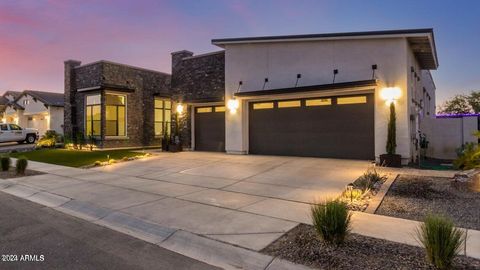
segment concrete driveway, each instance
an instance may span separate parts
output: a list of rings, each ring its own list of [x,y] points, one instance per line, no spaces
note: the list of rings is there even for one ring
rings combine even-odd
[[[176,230],[183,230],[239,246],[255,250],[260,250],[289,230],[301,222],[310,223],[309,214],[310,203],[339,195],[346,185],[361,175],[371,165],[366,161],[289,157],[240,155],[228,155],[220,153],[189,152],[175,153],[163,153],[159,152],[152,157],[88,170],[68,168],[32,162],[31,169],[39,168],[49,174],[15,179],[18,183],[72,199],[61,206],[63,211],[85,211],[85,215],[90,219],[100,223],[116,218],[120,215],[126,215]],[[86,210],[90,204],[99,208],[94,211]]]

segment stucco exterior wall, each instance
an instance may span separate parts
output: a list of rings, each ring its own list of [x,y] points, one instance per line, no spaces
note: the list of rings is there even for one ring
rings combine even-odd
[[[454,159],[457,157],[456,150],[464,144],[469,142],[478,143],[478,138],[472,134],[478,130],[478,116],[473,116],[471,117],[447,118],[430,118],[424,121],[424,128],[430,131],[430,134],[427,134],[427,138],[429,142],[429,146],[426,153],[427,157],[431,157],[441,159]]]
[[[408,44],[405,38],[392,38],[390,39],[318,41],[304,42],[286,42],[226,45],[225,67],[226,71],[225,79],[226,101],[237,91],[239,81],[243,82],[240,91],[251,91],[262,90],[265,78],[270,79],[264,89],[286,88],[295,86],[296,74],[302,74],[298,86],[329,84],[333,82],[333,70],[337,68],[339,72],[336,77],[335,82],[346,82],[372,79],[372,65],[376,64],[378,68],[375,72],[375,77],[378,81],[377,87],[371,90],[375,92],[375,156],[385,153],[388,116],[388,106],[380,97],[380,91],[385,87],[399,87],[402,91],[402,96],[396,101],[397,121],[397,151],[407,162],[411,156],[411,149],[409,127],[409,99],[407,70],[408,52]],[[248,153],[248,123],[247,100],[241,100],[241,105],[236,114],[227,113],[226,128],[226,151],[232,153]]]
[[[64,133],[63,128],[64,112],[64,108],[62,107],[56,107],[50,106],[49,109],[48,130],[54,130],[58,133],[62,134]]]

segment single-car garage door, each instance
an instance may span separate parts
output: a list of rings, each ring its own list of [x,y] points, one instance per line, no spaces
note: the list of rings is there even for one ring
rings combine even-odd
[[[225,106],[209,106],[207,107],[199,107],[195,108],[195,122],[194,126],[195,134],[195,150],[200,151],[214,151],[221,152],[225,151]]]
[[[372,93],[363,95],[330,97],[287,100],[252,102],[249,105],[249,150],[250,154],[283,155],[359,159],[374,159],[374,97]]]

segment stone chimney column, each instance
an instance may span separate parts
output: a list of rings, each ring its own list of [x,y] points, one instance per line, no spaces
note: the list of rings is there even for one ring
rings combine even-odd
[[[76,104],[75,100],[76,96],[75,73],[74,68],[81,65],[81,61],[72,60],[68,60],[64,62],[64,134],[68,136],[73,136],[77,132],[76,119]]]

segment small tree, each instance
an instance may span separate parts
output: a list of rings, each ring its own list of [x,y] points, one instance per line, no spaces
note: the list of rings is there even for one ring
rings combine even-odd
[[[387,154],[388,154],[392,155],[396,153],[396,120],[395,107],[394,102],[390,102],[390,116],[388,124],[388,130],[387,139],[386,150]]]
[[[469,101],[468,97],[464,95],[457,95],[452,98],[452,99],[445,101],[443,105],[441,106],[440,113],[449,114],[461,114],[470,113],[472,112],[472,108],[470,104],[470,102],[474,102],[475,102],[475,98],[471,98],[471,100]]]

